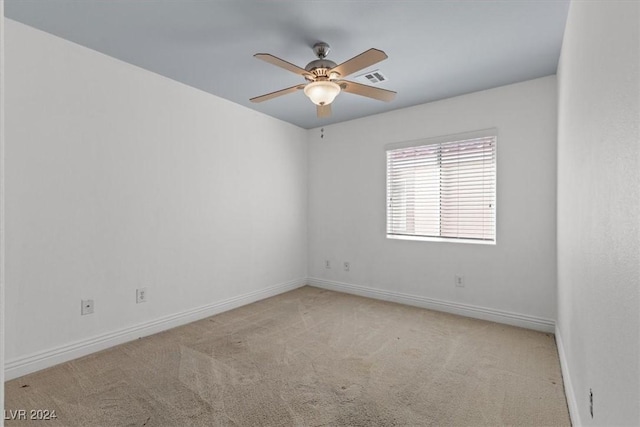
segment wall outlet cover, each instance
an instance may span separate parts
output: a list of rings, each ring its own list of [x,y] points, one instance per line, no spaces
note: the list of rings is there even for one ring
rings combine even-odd
[[[136,303],[142,303],[147,302],[147,289],[146,287],[144,288],[138,288],[136,291]]]

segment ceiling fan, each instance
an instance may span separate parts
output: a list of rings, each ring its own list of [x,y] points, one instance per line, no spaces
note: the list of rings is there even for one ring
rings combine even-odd
[[[395,98],[396,92],[361,84],[346,80],[341,80],[346,76],[370,66],[387,58],[386,52],[372,48],[338,65],[334,62],[326,59],[331,47],[325,42],[318,42],[313,46],[313,50],[318,58],[310,62],[304,69],[270,54],[262,53],[256,53],[254,57],[280,67],[304,77],[308,82],[249,99],[255,103],[266,101],[301,89],[317,107],[317,116],[322,118],[331,116],[331,104],[337,95],[342,91],[375,99],[388,102]]]

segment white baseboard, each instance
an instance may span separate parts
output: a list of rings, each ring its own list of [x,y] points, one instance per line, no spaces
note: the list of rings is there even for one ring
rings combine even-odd
[[[553,320],[453,302],[435,299],[315,278],[294,280],[210,304],[163,317],[108,333],[74,342],[36,353],[6,361],[5,366],[5,380],[9,380],[130,341],[195,321],[273,296],[298,288],[307,284],[320,288],[435,310],[547,332],[555,332],[555,324]],[[561,361],[563,368],[563,377],[569,378],[565,373],[565,363],[561,352]],[[576,409],[570,407],[573,419]],[[569,390],[567,387],[567,397],[569,402]],[[568,380],[565,380],[565,387],[569,384]],[[560,352],[561,345],[559,341],[558,347]]]
[[[555,332],[555,336],[558,352],[566,398],[572,425],[575,426],[582,426],[579,414],[576,398],[572,383],[568,364],[560,330],[556,324]]]
[[[555,320],[548,319],[477,306],[407,294],[397,292],[371,288],[364,286],[345,283],[316,278],[308,278],[307,282],[310,286],[367,297],[387,301],[395,302],[403,304],[475,318],[551,333],[555,332]]]
[[[74,342],[44,351],[6,361],[5,366],[5,380],[9,380],[43,369],[133,340],[192,322],[254,302],[292,290],[305,285],[307,280],[301,278],[220,301],[156,319],[112,332]]]

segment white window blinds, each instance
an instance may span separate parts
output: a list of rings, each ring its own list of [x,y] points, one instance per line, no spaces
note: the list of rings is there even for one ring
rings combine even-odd
[[[481,242],[495,242],[496,215],[496,135],[387,150],[387,236],[391,238],[430,238],[470,240]]]

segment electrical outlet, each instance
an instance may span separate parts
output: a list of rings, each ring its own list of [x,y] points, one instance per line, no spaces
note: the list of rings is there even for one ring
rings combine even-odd
[[[589,394],[589,405],[591,418],[595,417],[594,416],[593,407],[593,394],[592,389],[590,389]]]
[[[464,278],[464,276],[460,275],[455,275],[454,282],[455,280],[455,286],[458,287],[465,287]]]
[[[350,262],[344,262],[344,271],[349,272],[350,270]]]
[[[325,267],[326,269],[330,269],[331,267],[330,262],[329,260],[325,260]]]
[[[86,299],[88,300],[81,300],[81,315],[86,315],[95,313],[94,312],[94,300],[90,299]]]
[[[142,303],[147,302],[147,289],[146,287],[144,288],[138,288],[136,291],[136,303]]]

